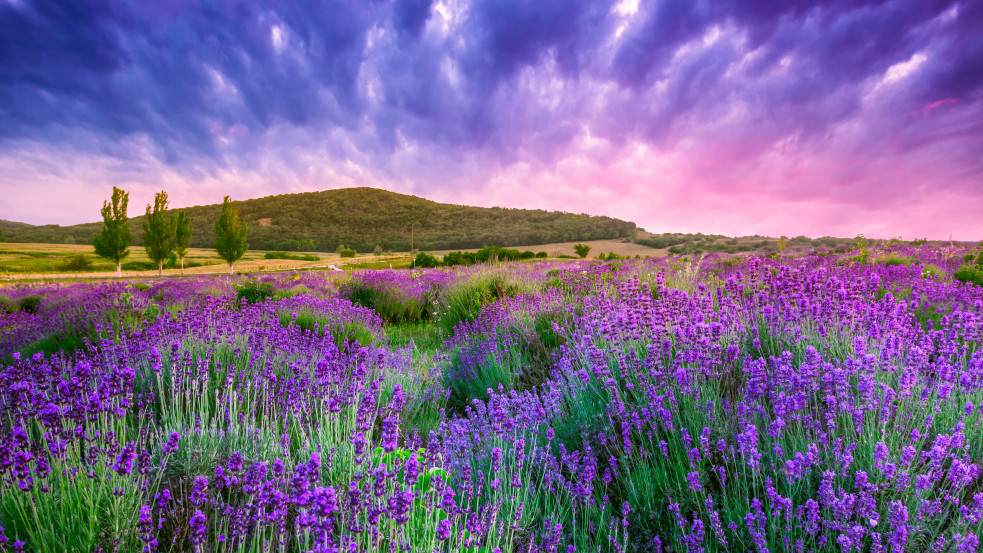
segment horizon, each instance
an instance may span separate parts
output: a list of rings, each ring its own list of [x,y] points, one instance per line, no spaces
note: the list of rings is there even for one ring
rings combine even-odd
[[[724,235],[730,238],[779,238],[783,236],[790,239],[802,236],[811,239],[830,237],[845,239],[855,238],[860,236],[807,235],[780,235],[737,234],[733,235]],[[167,212],[175,212],[187,209],[221,205],[221,201],[215,203],[184,206],[169,206]],[[699,230],[690,233],[669,231],[661,232],[654,232],[630,220],[626,222],[635,223],[638,230],[654,235],[665,234],[700,234]],[[980,240],[960,240],[953,237],[939,238],[928,237],[929,242],[945,242],[949,241],[963,243],[973,243]],[[278,195],[267,195],[254,198],[232,199],[233,204],[247,201],[260,200],[277,196]],[[468,207],[481,207],[507,209],[528,209],[503,206],[467,206],[467,204],[454,204],[450,202],[437,202],[452,205],[460,205]],[[66,227],[81,224],[101,224],[102,220],[97,217],[96,219],[82,222],[55,226]],[[900,238],[896,236],[871,236],[863,235],[866,240],[888,240]],[[578,215],[606,216],[603,214],[593,214],[589,213],[558,210],[546,210]],[[144,216],[144,212],[135,213],[128,210],[128,219]],[[343,190],[341,188],[321,191],[298,192],[294,194],[325,192],[336,190]],[[350,187],[351,189],[360,188],[366,188],[374,190],[384,190],[370,187]],[[410,194],[404,194],[428,200],[430,199]],[[720,233],[701,232],[705,235],[719,234]],[[903,238],[909,241],[921,238]],[[23,221],[15,221],[5,220],[9,222],[21,223]],[[404,193],[394,192],[398,194]]]
[[[586,213],[630,221],[647,231],[753,236],[824,236],[978,241],[983,238],[983,29],[983,2],[909,0],[707,4],[676,0],[506,2],[475,0],[309,3],[261,5],[230,1],[198,5],[194,0],[132,5],[121,0],[91,5],[51,6],[24,0],[0,0],[0,219],[37,225],[95,223],[114,185],[130,192],[129,215],[141,215],[156,191],[167,191],[173,209],[294,193],[366,186],[452,204]]]

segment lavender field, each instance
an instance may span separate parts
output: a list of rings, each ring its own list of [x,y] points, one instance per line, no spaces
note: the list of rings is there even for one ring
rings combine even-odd
[[[173,279],[87,284],[17,285],[0,290],[0,551],[247,551],[682,552],[686,551],[977,552],[983,517],[983,288],[954,278],[969,250],[898,246],[882,250],[769,258],[722,257],[493,265],[446,269]]]

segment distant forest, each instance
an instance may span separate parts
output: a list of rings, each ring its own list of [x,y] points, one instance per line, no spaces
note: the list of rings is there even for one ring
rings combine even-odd
[[[634,237],[636,230],[634,223],[607,217],[538,210],[475,207],[443,204],[416,197],[370,188],[348,188],[318,192],[280,195],[234,202],[247,226],[249,249],[292,251],[334,251],[343,245],[361,252],[371,252],[377,247],[392,251],[410,250],[412,231],[413,246],[419,250],[465,249],[487,246],[518,246],[562,242]],[[101,228],[101,222],[68,226],[48,225],[38,226],[0,220],[0,241],[21,242],[90,244]],[[172,210],[186,212],[192,223],[191,247],[212,248],[215,240],[214,225],[220,213],[221,204]],[[136,247],[142,245],[143,206],[130,205],[130,226]]]

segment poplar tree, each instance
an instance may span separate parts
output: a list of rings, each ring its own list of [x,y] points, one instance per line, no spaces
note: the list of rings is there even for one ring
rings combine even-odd
[[[117,277],[121,277],[121,263],[129,254],[129,246],[131,242],[131,235],[127,217],[128,193],[114,186],[110,201],[105,201],[101,211],[103,222],[102,231],[93,240],[96,255],[112,261],[116,264]]]
[[[143,237],[145,249],[148,256],[158,267],[158,276],[162,275],[163,264],[169,257],[175,248],[173,220],[167,217],[166,212],[168,205],[167,192],[161,191],[155,195],[153,208],[148,204],[146,208],[146,214],[143,226],[144,235]]]
[[[184,275],[184,266],[183,262],[190,244],[190,239],[192,232],[190,223],[190,219],[183,211],[172,217],[172,223],[175,229],[175,253],[180,260],[181,268],[181,274]]]
[[[248,248],[248,244],[245,242],[247,230],[246,224],[239,221],[239,210],[233,207],[229,196],[224,197],[221,214],[215,225],[216,238],[215,247],[219,256],[229,264],[231,275],[234,270],[234,262],[241,258]]]

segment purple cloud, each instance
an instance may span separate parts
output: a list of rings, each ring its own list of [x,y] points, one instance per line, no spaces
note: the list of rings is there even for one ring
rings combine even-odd
[[[935,204],[983,205],[983,3],[964,1],[725,2],[664,0],[597,2],[586,0],[424,0],[304,2],[43,2],[0,0],[0,190],[0,217],[37,223],[93,221],[108,183],[126,184],[141,198],[167,186],[175,204],[212,203],[228,193],[241,197],[354,185],[371,185],[453,201],[588,211],[629,218],[652,230],[699,230],[730,233],[849,234],[860,227],[883,233],[980,238],[983,222],[955,222]],[[29,196],[41,189],[53,194],[44,210],[30,206]],[[795,217],[770,213],[778,205]],[[687,204],[669,207],[667,197]]]

